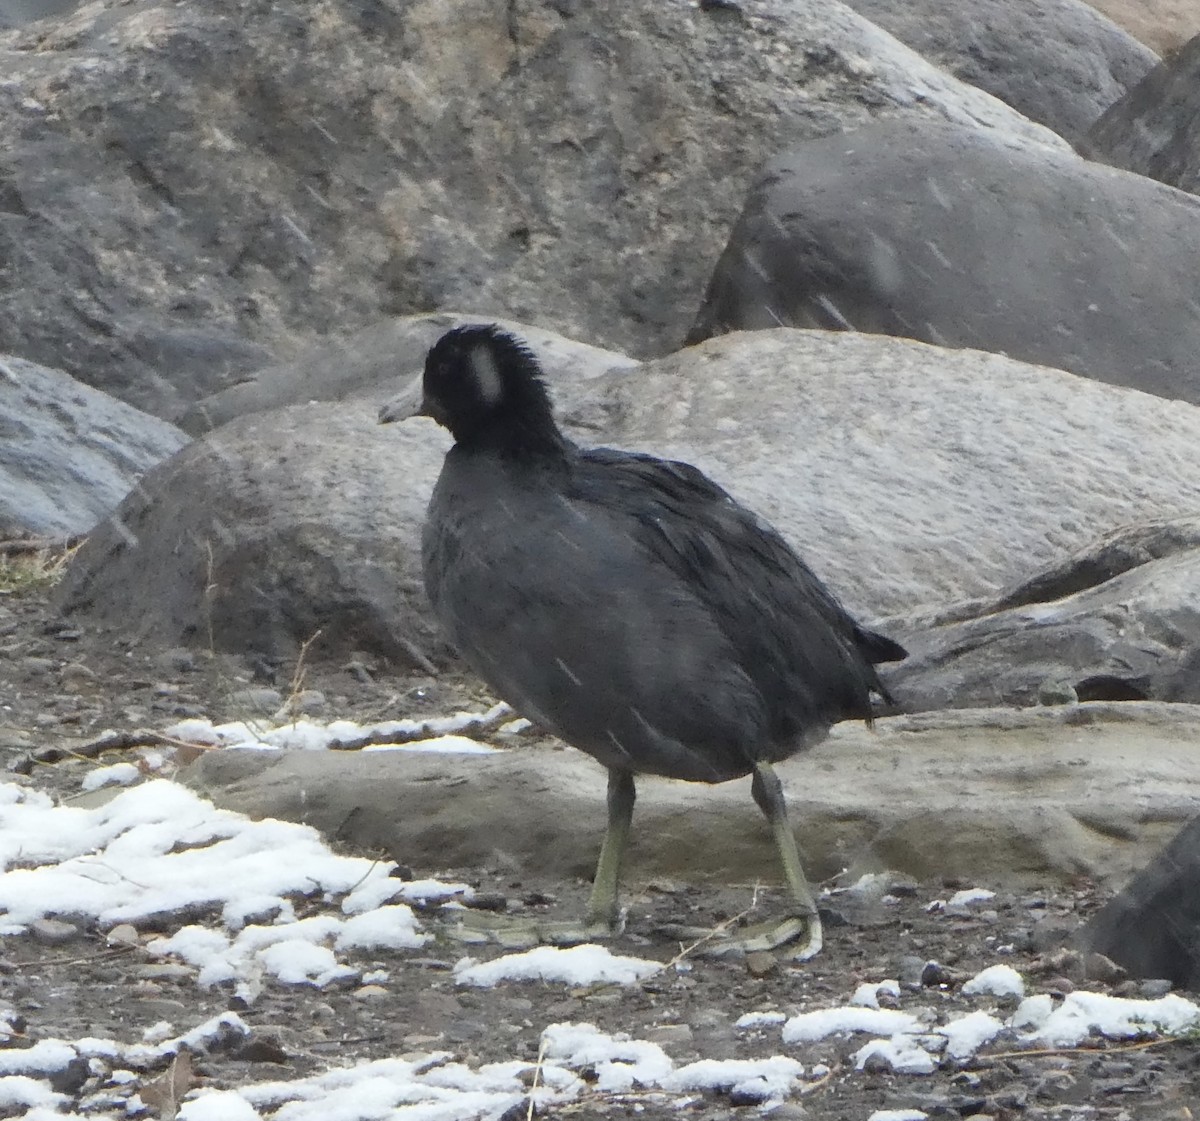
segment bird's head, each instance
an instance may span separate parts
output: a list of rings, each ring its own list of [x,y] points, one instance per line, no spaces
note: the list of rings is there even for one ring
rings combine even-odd
[[[548,445],[559,449],[562,443],[538,361],[524,342],[494,324],[460,326],[443,335],[428,352],[423,374],[380,410],[380,424],[417,416],[428,416],[449,430],[458,444],[536,451]]]

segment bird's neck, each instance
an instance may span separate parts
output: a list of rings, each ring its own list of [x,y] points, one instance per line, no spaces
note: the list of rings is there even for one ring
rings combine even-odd
[[[513,462],[543,463],[548,465],[566,462],[574,446],[559,430],[552,417],[514,417],[505,419],[503,423],[491,422],[472,431],[455,434],[457,447],[466,455],[497,456]]]

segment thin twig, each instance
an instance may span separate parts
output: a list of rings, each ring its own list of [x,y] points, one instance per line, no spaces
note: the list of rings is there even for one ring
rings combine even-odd
[[[660,973],[678,965],[697,949],[718,937],[752,913],[758,906],[760,885],[756,883],[752,889],[753,894],[749,905],[742,911],[718,923],[689,945],[683,946],[675,956],[659,967]]]
[[[1192,1042],[1191,1037],[1175,1036],[1165,1037],[1105,1047],[1071,1047],[1005,1051],[975,1056],[975,1062],[987,1063],[1010,1058],[1030,1058],[1079,1055],[1084,1054],[1109,1054],[1145,1050],[1177,1043]]]
[[[89,964],[125,955],[142,947],[131,945],[122,945],[109,948],[86,956],[70,958],[48,958],[40,959],[35,962],[23,963],[18,967],[23,970],[47,966]]]
[[[819,1078],[799,1088],[797,1092],[800,1096],[809,1095],[823,1088],[832,1080],[834,1073],[834,1069],[830,1068]]]

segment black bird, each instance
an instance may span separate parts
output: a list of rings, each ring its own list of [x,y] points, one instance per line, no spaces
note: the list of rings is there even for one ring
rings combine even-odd
[[[820,741],[837,720],[872,718],[871,693],[891,702],[873,664],[904,658],[902,646],[858,625],[777,532],[691,464],[605,448],[578,448],[557,426],[538,362],[524,343],[495,325],[461,326],[442,336],[429,352],[421,379],[380,412],[381,424],[423,414],[447,428],[454,438],[431,499],[423,535],[424,576],[429,597],[447,636],[488,685],[524,715],[608,768],[608,825],[590,899],[589,923],[613,926],[618,920],[618,880],[635,798],[634,774],[643,772],[710,784],[752,774],[752,795],[771,824],[792,898],[793,914],[764,944],[777,945],[808,930],[799,958],[810,957],[821,948],[821,922],[804,874],[774,764]]]

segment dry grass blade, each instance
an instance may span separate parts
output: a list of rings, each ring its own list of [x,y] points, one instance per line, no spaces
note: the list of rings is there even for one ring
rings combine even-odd
[[[1011,1058],[1033,1058],[1050,1057],[1108,1055],[1126,1052],[1142,1051],[1177,1044],[1195,1044],[1196,1040],[1193,1035],[1181,1035],[1164,1037],[1105,1047],[1068,1047],[1001,1051],[975,1057],[975,1063],[984,1065]]]
[[[0,541],[0,593],[7,594],[46,590],[58,583],[65,571],[66,566],[81,546],[85,538],[74,537],[65,539],[27,538]]]
[[[533,1121],[535,1105],[534,1095],[541,1077],[546,1053],[546,1041],[543,1036],[539,1044],[539,1049],[528,1094],[528,1105],[526,1113],[526,1121]]]

